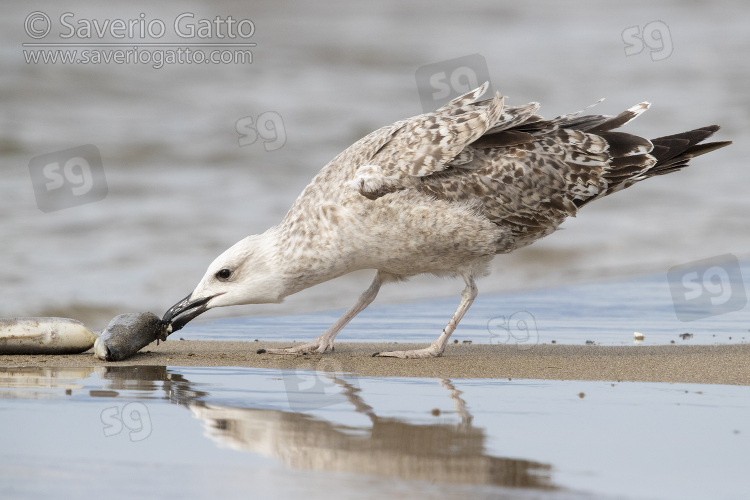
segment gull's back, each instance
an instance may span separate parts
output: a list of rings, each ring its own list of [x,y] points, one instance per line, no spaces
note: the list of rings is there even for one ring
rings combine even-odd
[[[698,144],[719,129],[716,125],[653,140],[615,131],[650,107],[643,102],[616,116],[568,114],[548,121],[538,115],[538,103],[506,108],[500,95],[476,103],[486,85],[454,100],[434,112],[400,121],[369,134],[333,159],[300,195],[284,221],[307,234],[315,233],[324,245],[343,244],[345,256],[356,252],[351,267],[380,269],[400,275],[454,270],[460,262],[514,250],[551,233],[566,219],[590,201],[623,189],[643,179],[682,169],[692,157],[725,146],[730,142]],[[423,266],[409,259],[409,255],[435,255]],[[400,262],[385,269],[388,260]]]

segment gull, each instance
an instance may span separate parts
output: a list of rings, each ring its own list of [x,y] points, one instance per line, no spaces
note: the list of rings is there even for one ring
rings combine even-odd
[[[718,149],[732,142],[701,143],[720,128],[714,125],[651,140],[617,130],[650,107],[645,101],[615,116],[570,114],[547,120],[538,115],[539,103],[510,107],[499,92],[487,100],[478,100],[487,89],[489,81],[432,112],[396,122],[372,132],[338,155],[314,177],[279,224],[258,235],[247,236],[213,260],[194,291],[167,311],[163,319],[175,331],[200,314],[212,308],[236,305],[280,302],[287,296],[356,270],[371,269],[376,271],[373,281],[356,302],[327,331],[309,343],[284,349],[268,349],[275,355],[333,351],[336,335],[375,299],[382,284],[421,274],[462,278],[465,284],[458,308],[436,341],[422,349],[375,353],[383,357],[425,358],[443,355],[448,340],[478,294],[475,279],[487,274],[488,265],[495,255],[510,253],[554,232],[567,217],[575,215],[590,202],[626,188],[644,179],[681,170],[692,157]]]

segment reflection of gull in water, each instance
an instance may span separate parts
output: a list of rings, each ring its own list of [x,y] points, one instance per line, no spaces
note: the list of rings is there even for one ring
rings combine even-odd
[[[370,428],[339,425],[306,414],[278,410],[230,407],[206,403],[213,396],[178,372],[171,371],[163,366],[101,366],[70,369],[29,367],[0,369],[0,398],[40,399],[50,397],[62,397],[61,389],[82,389],[81,381],[95,374],[103,381],[102,390],[89,390],[89,397],[117,398],[120,391],[139,391],[145,404],[161,390],[164,399],[189,408],[195,416],[203,420],[206,435],[221,446],[241,450],[247,450],[278,458],[291,466],[302,469],[341,471],[412,480],[423,480],[446,483],[475,484],[542,489],[557,489],[549,482],[550,465],[529,460],[502,458],[485,453],[485,431],[472,425],[473,418],[459,390],[447,378],[440,381],[441,386],[447,389],[460,421],[448,424],[443,417],[434,424],[416,424],[393,418],[379,417],[373,407],[365,402],[358,387],[343,379],[330,374],[322,374],[339,387],[344,398],[358,413],[367,417],[371,423]],[[34,390],[16,392],[20,387]]]
[[[476,103],[487,88],[487,84],[432,112],[397,122],[367,135],[331,161],[304,190],[281,223],[262,234],[247,237],[216,258],[195,290],[164,315],[175,331],[204,311],[214,307],[280,301],[286,296],[361,268],[378,270],[373,281],[357,302],[329,330],[309,344],[268,352],[285,353],[332,350],[335,337],[346,324],[373,301],[382,283],[425,273],[443,276],[461,276],[465,282],[460,305],[438,339],[429,348],[384,353],[380,356],[429,357],[442,355],[447,341],[478,294],[474,279],[484,274],[494,255],[511,252],[554,232],[561,223],[591,201],[626,188],[643,179],[680,170],[693,157],[729,144],[725,142],[699,144],[719,129],[716,125],[653,140],[613,131],[640,115],[649,105],[643,102],[615,116],[569,114],[548,121],[537,115],[538,103],[506,108],[500,94]]]
[[[340,387],[356,412],[367,416],[373,424],[368,433],[363,433],[363,429],[334,424],[303,413],[294,413],[277,410],[224,407],[201,403],[190,405],[193,414],[204,421],[207,436],[221,445],[239,450],[247,450],[279,458],[295,468],[353,472],[403,479],[544,489],[553,488],[549,481],[549,466],[534,461],[494,457],[484,452],[484,430],[471,426],[472,418],[460,393],[449,380],[442,380],[441,385],[449,390],[461,422],[457,424],[440,423],[428,425],[418,425],[391,418],[381,418],[360,396],[360,389],[340,378],[328,375]]]

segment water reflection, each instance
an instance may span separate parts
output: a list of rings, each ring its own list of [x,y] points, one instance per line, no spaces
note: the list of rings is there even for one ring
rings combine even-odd
[[[160,399],[187,407],[194,416],[202,421],[205,435],[221,447],[247,451],[279,459],[293,468],[353,472],[411,480],[549,489],[555,489],[550,480],[550,465],[532,461],[491,456],[485,452],[487,436],[484,429],[473,426],[473,417],[461,393],[448,378],[438,381],[455,408],[460,422],[426,424],[414,423],[401,418],[381,417],[366,400],[366,394],[356,385],[334,374],[323,375],[340,389],[340,394],[354,413],[365,416],[370,422],[369,426],[342,425],[307,413],[248,406],[253,404],[252,398],[232,399],[232,405],[223,401],[220,392],[227,389],[189,380],[177,369],[160,366],[105,366],[100,367],[69,369],[41,368],[0,369],[0,398],[40,399],[88,392],[88,397],[124,397],[142,400]]]
[[[80,380],[90,376],[92,368],[52,368],[30,367],[21,367],[19,368],[0,368],[0,398],[5,399],[57,399],[72,394],[72,390],[84,388]]]
[[[332,380],[342,388],[354,411],[366,415],[372,426],[363,434],[361,428],[338,425],[306,414],[265,409],[236,408],[192,403],[190,407],[195,416],[203,420],[208,436],[218,444],[241,450],[248,450],[279,458],[292,467],[365,473],[405,479],[522,487],[549,488],[549,466],[531,461],[493,457],[484,453],[485,432],[471,425],[472,418],[460,393],[448,380],[442,380],[440,384],[447,388],[461,419],[459,424],[442,424],[420,425],[393,418],[381,418],[363,398],[359,389],[342,379],[332,376]]]

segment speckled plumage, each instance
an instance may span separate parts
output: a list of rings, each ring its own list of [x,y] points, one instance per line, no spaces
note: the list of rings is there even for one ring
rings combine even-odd
[[[206,307],[275,301],[309,287],[359,269],[377,269],[374,283],[340,321],[314,342],[282,352],[324,351],[333,347],[333,339],[345,324],[373,300],[381,283],[424,273],[462,276],[466,283],[461,305],[439,340],[428,349],[382,354],[403,357],[440,356],[450,335],[476,295],[475,277],[482,274],[495,254],[511,252],[553,232],[562,222],[592,200],[620,190],[648,177],[681,169],[692,157],[729,144],[725,143],[698,144],[719,129],[716,125],[650,141],[630,134],[612,131],[644,112],[650,105],[644,101],[615,117],[575,113],[548,120],[537,115],[538,103],[508,108],[499,93],[489,99],[476,101],[487,89],[487,84],[434,111],[388,125],[359,140],[324,167],[303,191],[280,224],[261,235],[247,237],[216,259],[192,296],[193,300],[215,294]],[[216,273],[227,268],[232,276],[224,281]]]

